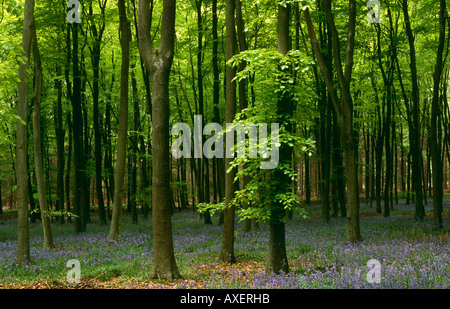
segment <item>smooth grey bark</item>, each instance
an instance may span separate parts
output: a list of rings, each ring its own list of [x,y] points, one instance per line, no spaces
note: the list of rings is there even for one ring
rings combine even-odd
[[[29,227],[28,220],[28,189],[27,154],[28,150],[27,143],[27,123],[26,125],[28,111],[27,94],[27,72],[29,65],[30,53],[33,33],[34,21],[34,8],[35,4],[34,0],[26,0],[24,8],[24,18],[22,38],[22,51],[21,56],[23,59],[19,65],[18,101],[17,106],[17,112],[20,119],[17,120],[16,147],[16,165],[17,187],[18,230],[16,264],[20,266],[30,261]]]
[[[234,187],[234,180],[236,172],[235,167],[228,172],[227,172],[230,167],[233,160],[232,158],[225,158],[225,199],[224,222],[222,242],[221,250],[219,256],[219,260],[225,263],[234,263],[236,260],[234,253],[234,243],[235,211],[234,206],[230,204],[234,197],[235,188]],[[236,38],[235,19],[235,0],[226,0],[226,61],[232,58],[236,51],[235,42]],[[236,84],[234,78],[236,73],[234,68],[227,65],[226,68],[226,108],[225,123],[232,123],[234,119],[236,111]]]
[[[44,237],[44,248],[53,248],[53,240],[49,216],[49,208],[47,202],[44,174],[42,149],[41,136],[41,129],[40,122],[42,83],[42,70],[40,53],[37,40],[36,29],[37,28],[33,27],[33,37],[32,50],[34,59],[35,86],[33,100],[33,113],[32,117],[33,127],[33,139],[34,155],[35,171],[39,204],[42,222]]]
[[[127,136],[128,124],[128,96],[129,66],[129,43],[131,39],[130,25],[126,15],[126,8],[124,0],[118,0],[120,31],[120,42],[122,51],[122,55],[120,87],[120,100],[119,123],[119,127],[117,149],[117,158],[114,179],[114,187],[113,208],[112,217],[109,235],[109,240],[115,240],[120,237],[121,229],[122,205],[123,197],[123,188],[126,165]]]
[[[169,95],[169,78],[174,56],[175,34],[176,0],[164,0],[161,24],[161,34],[159,46],[155,48],[150,35],[151,17],[149,0],[139,0],[138,25],[140,42],[139,48],[142,59],[151,77],[152,97],[152,126],[153,130],[152,141],[152,209],[153,235],[153,258],[150,278],[163,278],[169,280],[173,280],[181,277],[176,262],[174,252],[171,217],[171,197],[170,179],[171,171],[169,147],[169,116],[170,112]]]
[[[334,63],[336,70],[340,92],[340,98],[337,97],[336,89],[330,76],[319,45],[317,39],[311,19],[308,8],[304,9],[304,14],[307,24],[313,50],[318,60],[318,64],[324,79],[336,113],[340,129],[340,138],[344,153],[343,158],[345,169],[347,192],[347,205],[346,210],[347,224],[346,239],[350,242],[356,242],[361,241],[359,222],[359,207],[358,176],[356,144],[354,139],[353,126],[353,107],[350,89],[352,71],[356,21],[356,1],[352,0],[349,1],[349,12],[347,36],[347,43],[345,51],[345,62],[343,67],[341,61],[341,51],[339,37],[334,21],[331,8],[331,3],[327,0],[325,0],[324,5],[328,25],[332,34]]]

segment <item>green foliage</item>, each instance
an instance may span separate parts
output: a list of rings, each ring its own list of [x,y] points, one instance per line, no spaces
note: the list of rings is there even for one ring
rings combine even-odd
[[[291,51],[285,56],[276,51],[268,49],[258,49],[243,52],[237,55],[230,60],[229,64],[237,67],[242,62],[246,62],[246,67],[236,75],[236,80],[240,81],[254,76],[254,86],[256,90],[256,99],[253,105],[237,114],[235,118],[235,123],[255,123],[259,127],[259,123],[280,123],[279,144],[272,143],[269,133],[268,140],[269,148],[285,146],[305,152],[309,152],[314,145],[314,141],[287,130],[287,125],[291,122],[294,126],[303,124],[292,119],[281,118],[277,113],[277,102],[283,95],[288,94],[291,99],[291,104],[307,107],[314,96],[312,89],[303,79],[310,71],[315,62],[298,50]],[[283,183],[274,174],[285,175],[292,181],[296,181],[298,176],[292,168],[290,162],[280,162],[274,170],[269,171],[260,169],[262,158],[250,158],[246,157],[234,159],[230,168],[234,168],[238,170],[235,181],[242,177],[248,177],[249,183],[241,190],[236,192],[232,202],[242,219],[255,219],[266,221],[273,219],[273,207],[282,207],[286,210],[290,210],[299,205],[300,201],[290,186]],[[306,217],[306,213],[301,209],[299,214]],[[276,219],[285,220],[284,216]],[[243,166],[239,171],[238,166]]]
[[[53,216],[54,217],[60,217],[62,216],[67,217],[71,217],[78,218],[79,216],[71,212],[65,210],[61,211],[53,210],[54,209],[49,209],[49,210],[44,212],[44,216],[49,217]],[[43,211],[39,208],[35,208],[29,212],[31,214],[36,213],[40,213]]]
[[[223,211],[225,208],[225,202],[221,202],[216,204],[210,203],[201,203],[197,204],[197,211],[202,214],[208,212],[213,216],[217,210],[218,211],[220,212]]]

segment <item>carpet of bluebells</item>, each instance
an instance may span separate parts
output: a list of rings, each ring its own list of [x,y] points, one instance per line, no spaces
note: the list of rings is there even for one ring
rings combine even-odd
[[[305,208],[311,215],[307,218],[295,217],[286,223],[286,241],[290,270],[289,274],[267,275],[264,270],[269,237],[268,226],[261,223],[259,230],[246,233],[239,233],[239,222],[236,229],[235,252],[238,262],[234,265],[225,265],[218,262],[222,236],[222,227],[216,224],[216,217],[213,225],[205,225],[196,213],[189,211],[173,214],[174,247],[178,267],[184,278],[171,283],[146,278],[152,262],[151,220],[142,220],[137,224],[132,224],[126,215],[123,220],[121,240],[114,242],[108,241],[108,228],[99,226],[94,222],[88,225],[87,232],[77,235],[72,234],[72,224],[52,225],[56,249],[49,250],[43,248],[42,228],[40,224],[30,225],[30,238],[32,263],[22,268],[15,267],[17,220],[0,220],[0,286],[10,283],[32,282],[39,280],[50,282],[63,282],[69,269],[65,266],[69,259],[78,259],[81,264],[82,278],[93,278],[105,282],[114,280],[116,288],[250,288],[339,288],[348,289],[397,288],[404,289],[408,288],[433,289],[450,288],[450,219],[448,215],[450,207],[447,203],[444,207],[444,230],[434,232],[430,205],[426,206],[428,214],[424,222],[415,222],[411,212],[414,206],[396,205],[393,214],[387,218],[377,215],[374,209],[362,204],[360,222],[363,241],[357,245],[345,242],[346,219],[333,218],[327,226],[317,214],[319,210],[313,206]],[[377,259],[381,266],[381,283],[368,283],[367,276],[370,269],[366,263],[371,259]]]

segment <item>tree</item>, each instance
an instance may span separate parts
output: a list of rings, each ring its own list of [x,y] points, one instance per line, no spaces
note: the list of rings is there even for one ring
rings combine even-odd
[[[446,0],[440,0],[439,23],[439,34],[438,47],[436,59],[435,70],[433,74],[433,92],[431,112],[431,135],[432,171],[433,195],[434,224],[436,229],[442,229],[442,208],[443,186],[442,182],[443,174],[441,152],[441,143],[438,136],[438,130],[440,130],[440,125],[438,128],[438,122],[441,112],[439,108],[440,92],[440,83],[443,70],[443,54],[445,42],[446,10]]]
[[[38,195],[40,209],[44,235],[44,248],[53,248],[53,240],[50,223],[49,210],[46,193],[44,174],[42,149],[41,136],[41,128],[40,124],[41,120],[41,110],[42,70],[41,59],[35,27],[33,27],[33,35],[32,50],[34,58],[35,86],[33,100],[34,103],[32,120],[33,124],[34,157],[36,178]]]
[[[19,118],[17,122],[16,164],[17,186],[18,227],[17,250],[16,264],[22,265],[30,261],[29,227],[28,224],[28,194],[27,149],[27,126],[26,122],[28,113],[27,108],[28,104],[27,99],[27,72],[29,65],[31,46],[33,37],[34,17],[34,8],[35,4],[34,0],[26,0],[24,8],[24,17],[22,39],[22,52],[21,54],[22,60],[19,66],[19,75],[17,112]]]
[[[353,55],[355,39],[356,15],[356,1],[352,0],[349,1],[349,13],[347,35],[347,43],[345,51],[345,64],[342,68],[341,57],[340,41],[332,13],[331,4],[328,0],[324,0],[324,5],[328,26],[332,34],[334,63],[337,75],[340,92],[340,100],[338,97],[335,87],[331,78],[319,45],[317,39],[309,12],[309,8],[304,8],[304,14],[307,25],[312,47],[318,62],[320,70],[324,79],[336,113],[340,129],[340,138],[344,151],[344,161],[346,176],[346,181],[348,194],[347,207],[347,224],[346,239],[351,242],[357,242],[361,240],[359,224],[359,197],[358,188],[357,145],[354,140],[353,111],[353,106],[350,88],[353,65]]]
[[[409,122],[410,127],[409,128],[410,144],[412,160],[412,182],[414,186],[415,196],[415,218],[420,221],[422,221],[425,215],[423,203],[422,182],[422,177],[423,161],[420,137],[421,126],[420,123],[420,98],[418,81],[414,34],[413,36],[408,9],[408,0],[403,0],[402,4],[405,26],[409,47],[411,78],[412,87],[411,91],[412,97],[412,106],[409,105],[407,100],[405,100],[406,107],[412,121]]]
[[[120,228],[122,212],[123,188],[126,163],[127,138],[128,118],[128,101],[129,59],[129,43],[131,39],[131,33],[128,18],[127,20],[125,1],[123,0],[118,0],[118,4],[120,29],[120,40],[122,52],[121,77],[120,82],[120,103],[119,128],[117,148],[118,148],[117,155],[116,169],[114,177],[114,187],[113,210],[109,238],[113,240],[117,239],[121,232]]]
[[[75,180],[74,205],[75,220],[74,229],[74,233],[80,233],[85,231],[87,222],[86,213],[86,178],[85,174],[86,172],[85,155],[83,141],[83,126],[82,103],[82,90],[81,73],[79,60],[79,29],[80,25],[75,23],[70,26],[72,29],[73,44],[72,55],[73,79],[73,90],[71,99],[72,103],[72,115],[73,119],[72,123],[73,127],[73,142],[74,158]]]
[[[281,272],[285,273],[289,273],[289,266],[286,252],[285,235],[285,208],[282,201],[275,201],[270,209],[270,220],[269,218],[270,228],[269,253],[266,268],[266,272],[272,272],[277,274]],[[290,12],[290,5],[278,3],[278,52],[285,55],[289,52],[289,34]],[[286,127],[286,131],[289,132],[293,129],[290,123],[293,110],[290,98],[291,94],[285,91],[281,93],[277,103],[277,111],[280,123],[284,123]],[[278,181],[277,192],[283,192],[283,190],[291,191],[291,176],[278,168],[272,175]],[[282,143],[279,150],[279,164],[291,165],[292,147],[286,143]]]
[[[92,48],[90,49],[92,57],[93,77],[93,123],[95,144],[94,148],[95,158],[95,181],[100,220],[99,225],[107,225],[102,186],[102,145],[100,128],[99,117],[99,89],[100,77],[99,73],[100,69],[101,44],[104,31],[106,26],[105,21],[105,11],[107,0],[99,1],[99,5],[101,10],[102,22],[98,30],[94,20],[92,20],[91,29],[91,33],[94,40]],[[89,15],[93,16],[93,12],[92,3],[89,4]]]
[[[169,97],[169,78],[174,55],[175,43],[175,36],[176,0],[164,0],[161,24],[161,35],[158,48],[154,47],[150,34],[151,18],[149,6],[150,0],[139,0],[138,25],[140,42],[139,46],[140,54],[151,78],[152,96],[152,126],[153,130],[152,143],[152,184],[153,188],[152,193],[153,251],[153,261],[150,276],[154,278],[162,278],[170,280],[176,279],[181,277],[175,260],[173,242],[171,219],[171,205],[169,197],[171,193],[170,183],[169,140],[169,116],[170,112]]]
[[[57,197],[56,210],[60,211],[64,210],[65,197],[64,190],[64,163],[65,159],[64,156],[65,154],[64,149],[65,131],[63,128],[63,118],[62,103],[63,95],[62,82],[63,78],[62,73],[62,67],[60,63],[56,63],[56,75],[55,86],[57,90],[57,98],[54,109],[55,111],[55,131],[57,147]],[[62,224],[64,223],[64,216],[59,216],[59,223]],[[58,54],[60,51],[60,44],[58,39],[57,48]]]
[[[235,209],[231,202],[234,198],[235,189],[234,180],[236,173],[235,168],[231,166],[232,158],[227,157],[224,159],[225,163],[225,199],[224,222],[222,243],[219,260],[226,263],[234,263],[236,260],[234,254],[234,231],[235,221],[234,223]],[[236,38],[235,21],[235,0],[226,0],[226,61],[230,60],[236,52],[235,42]],[[226,106],[225,123],[233,123],[236,111],[236,83],[234,80],[235,74],[235,68],[227,65],[226,70]]]

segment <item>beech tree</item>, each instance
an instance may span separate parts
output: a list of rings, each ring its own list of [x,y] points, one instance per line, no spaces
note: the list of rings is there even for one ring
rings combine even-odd
[[[439,33],[438,48],[436,58],[435,70],[433,74],[433,92],[431,112],[431,132],[430,137],[431,141],[432,165],[433,172],[432,176],[433,190],[433,201],[434,223],[436,229],[442,229],[442,209],[443,187],[442,181],[443,177],[442,160],[441,156],[442,148],[440,141],[438,137],[438,132],[441,130],[438,124],[441,112],[440,104],[440,87],[443,70],[443,55],[445,43],[446,29],[445,31],[446,25],[445,21],[446,17],[446,0],[440,0],[439,21]]]
[[[346,175],[346,181],[348,194],[347,205],[347,232],[346,239],[351,242],[357,242],[361,240],[359,224],[359,197],[358,184],[357,153],[357,145],[354,140],[353,107],[351,91],[351,80],[353,65],[353,56],[355,40],[356,14],[356,1],[350,0],[349,5],[347,37],[347,42],[345,52],[345,67],[342,66],[340,43],[340,39],[336,27],[331,6],[331,1],[324,0],[324,8],[328,25],[332,34],[333,46],[333,58],[340,91],[340,98],[339,98],[332,79],[323,57],[314,29],[309,12],[309,8],[304,8],[304,14],[307,25],[312,47],[317,59],[320,70],[324,79],[336,113],[340,129],[340,136],[344,151],[344,160]]]
[[[27,72],[29,65],[33,36],[34,20],[34,8],[35,4],[34,0],[26,0],[24,8],[24,17],[22,39],[22,54],[21,52],[22,61],[19,67],[19,76],[17,110],[18,115],[17,126],[16,163],[17,187],[18,224],[17,253],[16,264],[22,265],[30,261],[29,227],[28,222],[28,179],[27,164],[28,158],[27,154],[28,150],[27,143],[27,116],[28,112],[27,91],[28,87],[27,78]]]
[[[150,0],[140,0],[138,20],[140,42],[139,46],[140,54],[151,78],[152,94],[152,126],[153,130],[152,143],[152,196],[153,250],[154,254],[152,268],[150,274],[151,278],[163,278],[171,280],[179,278],[180,274],[175,259],[173,245],[171,219],[171,205],[169,197],[171,195],[170,180],[169,133],[169,115],[170,111],[169,98],[169,78],[174,55],[175,41],[176,0],[164,0],[161,24],[161,35],[158,47],[154,47],[150,32],[151,21]]]
[[[125,2],[124,0],[118,0],[120,31],[122,54],[120,89],[120,103],[119,126],[117,159],[114,178],[114,194],[112,219],[109,238],[114,241],[120,234],[120,230],[122,211],[123,206],[122,201],[123,188],[126,163],[127,138],[128,122],[128,100],[129,63],[130,59],[129,52],[130,37],[131,35],[129,23],[126,12],[127,12]]]
[[[285,234],[285,207],[282,201],[278,201],[271,207],[270,220],[269,218],[270,228],[269,253],[266,272],[280,273],[281,271],[285,273],[289,273],[289,265],[286,253]],[[278,4],[278,26],[277,30],[278,52],[285,56],[289,50],[289,35],[290,13],[290,4]],[[277,111],[280,123],[285,123],[287,133],[293,129],[290,123],[293,112],[291,94],[286,92],[282,92],[277,103]],[[286,190],[291,192],[291,177],[281,169],[277,169],[272,176],[277,179],[279,186],[278,191]],[[289,165],[291,161],[292,151],[292,147],[286,143],[282,143],[280,147],[279,164],[285,164]]]
[[[234,254],[234,240],[235,212],[234,207],[231,202],[234,198],[235,187],[234,180],[236,173],[235,168],[231,166],[232,158],[227,157],[224,159],[225,165],[225,200],[224,221],[222,245],[219,258],[222,262],[233,263],[236,261]],[[226,61],[230,60],[236,52],[235,41],[236,36],[235,21],[235,0],[226,0]],[[226,106],[225,123],[233,123],[236,112],[236,84],[234,80],[235,74],[235,68],[227,65],[226,70]]]
[[[33,102],[33,114],[32,118],[33,126],[34,156],[38,196],[44,235],[44,247],[49,248],[53,248],[53,240],[50,223],[50,216],[46,193],[45,184],[43,164],[43,160],[41,138],[41,125],[40,127],[41,115],[42,69],[41,58],[35,28],[33,25],[33,34],[32,51],[34,58],[34,66],[35,80]]]

